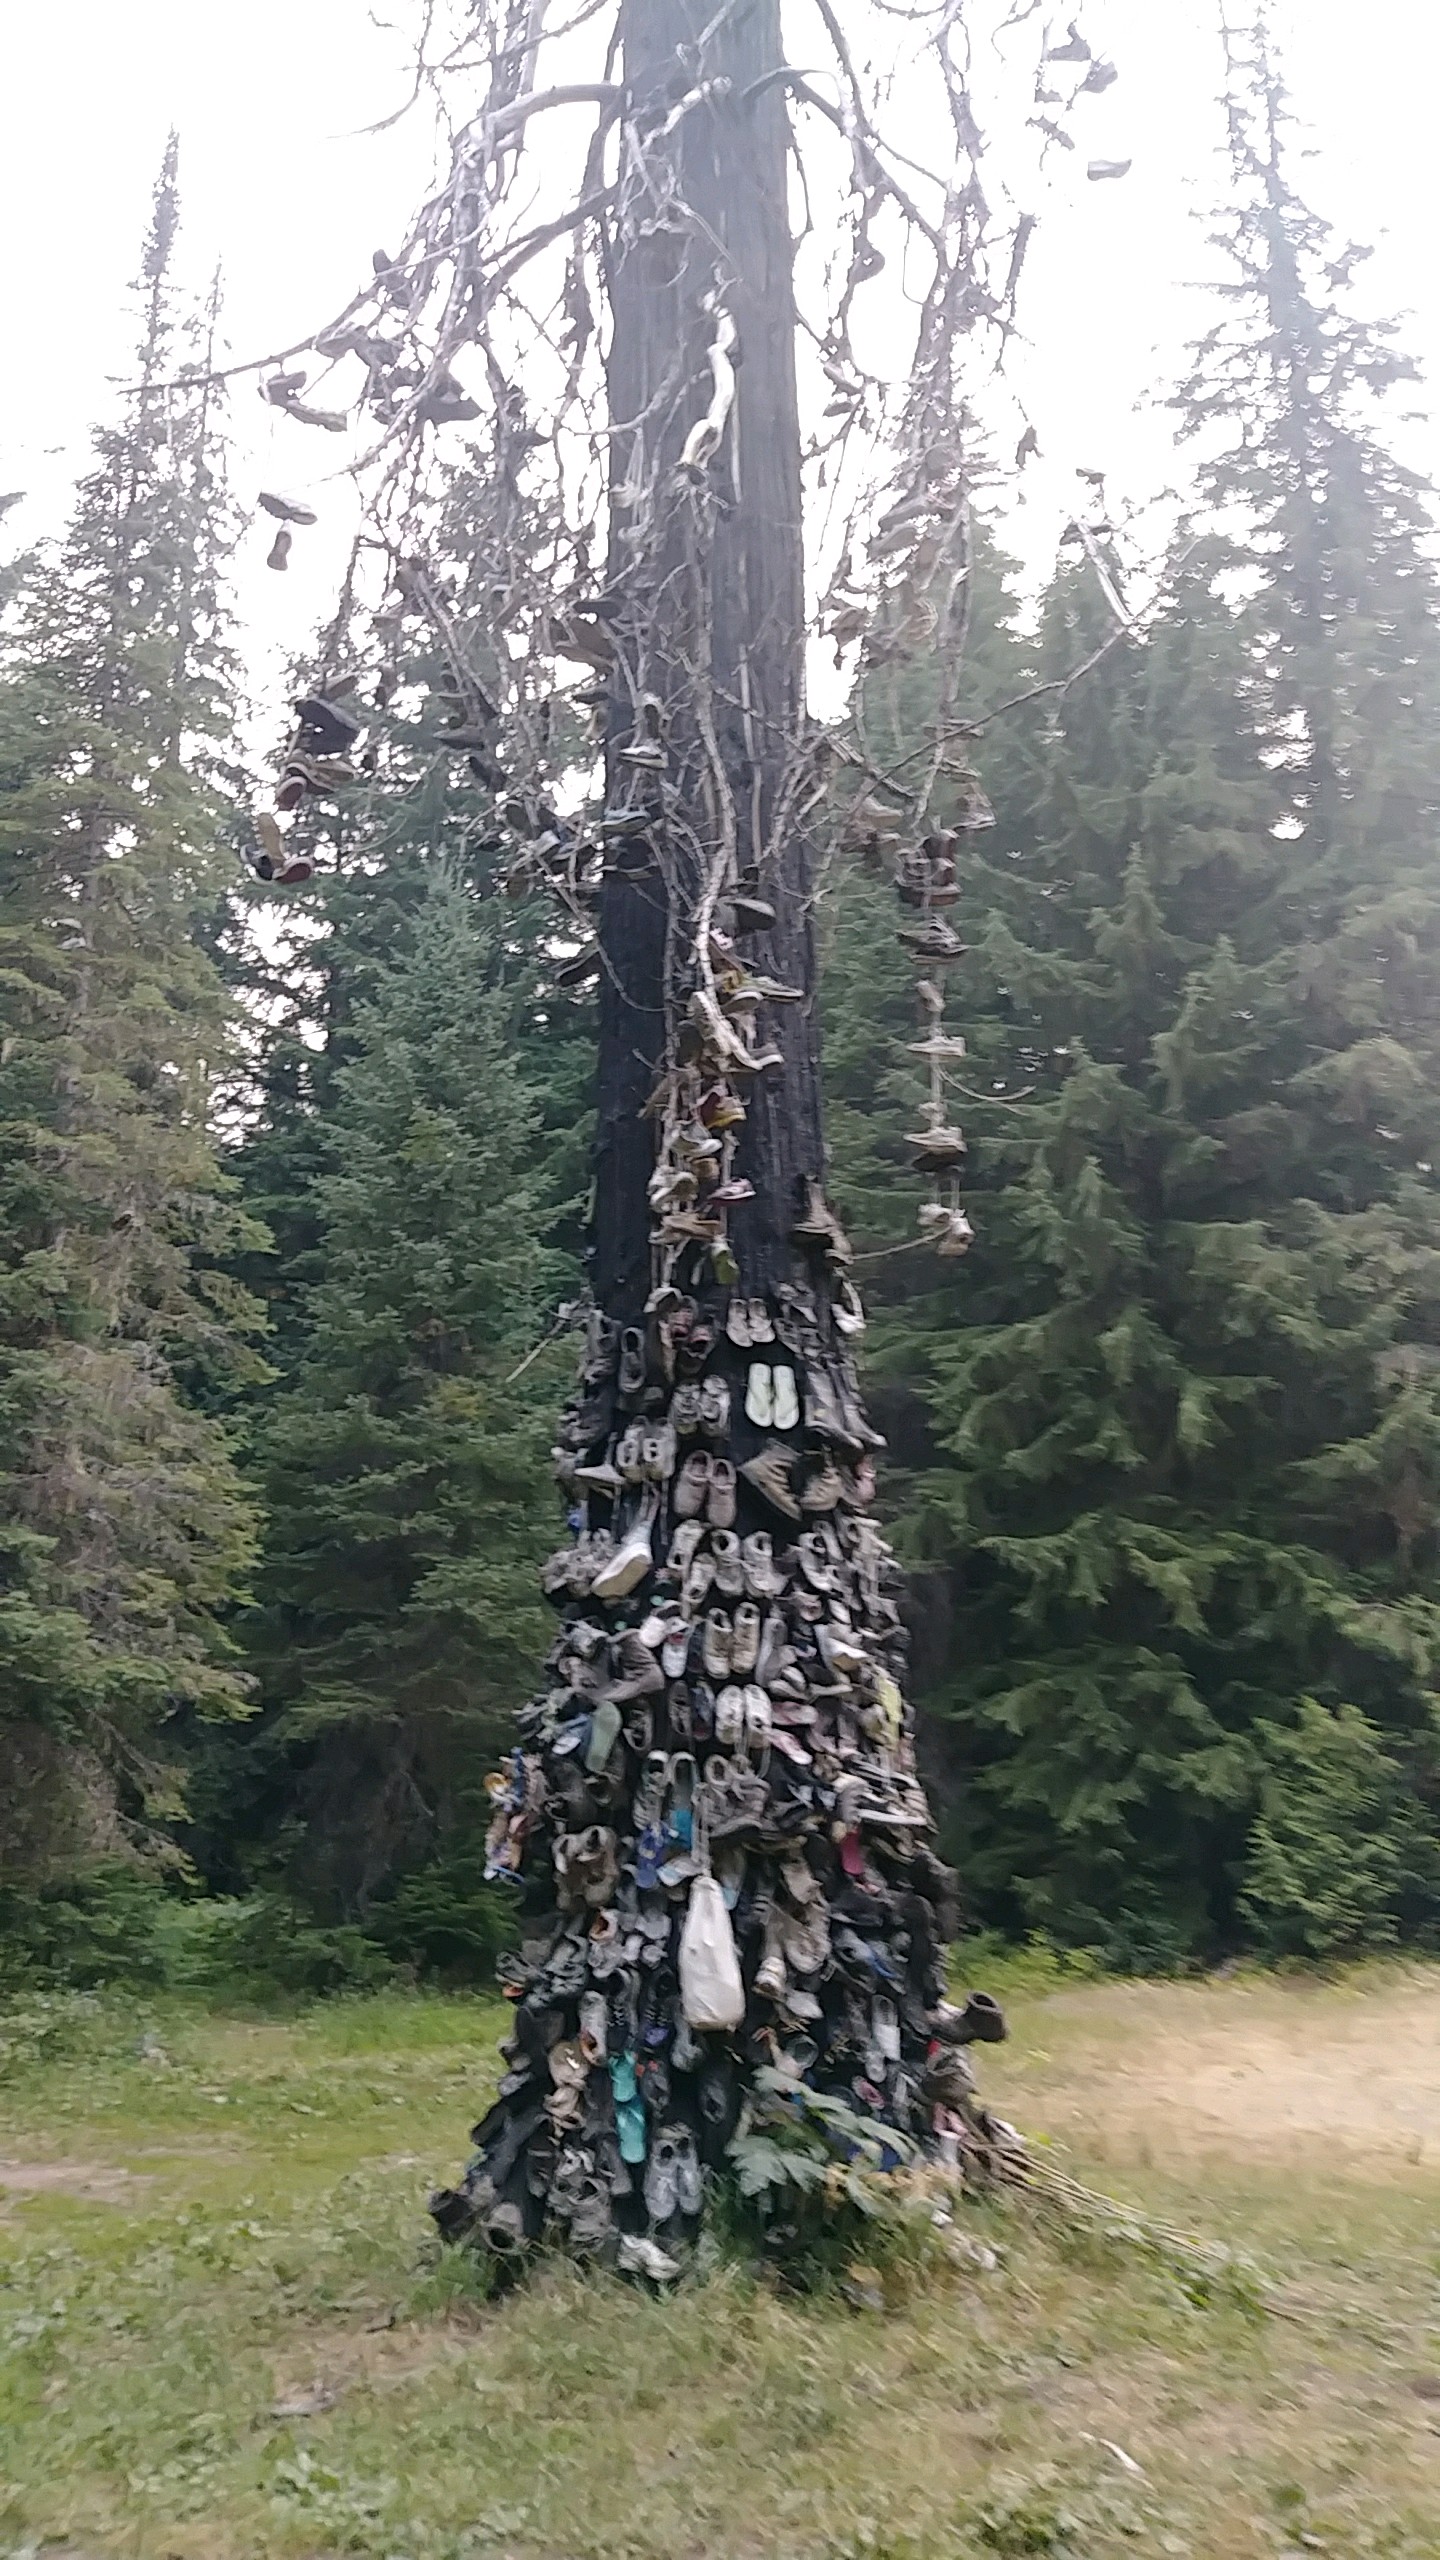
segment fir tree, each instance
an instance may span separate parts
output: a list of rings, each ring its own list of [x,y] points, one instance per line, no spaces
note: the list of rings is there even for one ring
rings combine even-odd
[[[316,1185],[319,1279],[304,1306],[303,1357],[260,1436],[269,1520],[255,1652],[270,1704],[260,1766],[271,1787],[260,1817],[279,1824],[297,1806],[305,1834],[292,1842],[292,1866],[310,1893],[351,1908],[484,1803],[481,1780],[544,1633],[534,1568],[552,1525],[541,1402],[504,1384],[542,1330],[559,1272],[541,1240],[550,1204],[537,1106],[513,1060],[516,999],[494,923],[458,883],[433,876],[406,951],[354,1011],[351,1056],[335,1073],[325,1172]]]
[[[181,1382],[238,1380],[251,1367],[249,1305],[218,1270],[234,1225],[207,1125],[228,1036],[224,990],[196,935],[226,868],[216,757],[228,724],[219,571],[227,536],[211,397],[199,387],[165,387],[182,349],[168,274],[177,214],[173,141],[158,185],[142,269],[139,384],[120,423],[99,433],[67,542],[22,588],[0,671],[0,1199],[0,1727],[7,1858],[33,1870],[153,1825],[178,1799],[170,1736],[182,1711],[222,1717],[244,1712],[248,1689],[224,1625],[247,1566],[251,1521],[223,1427],[188,1401]]]
[[[1032,852],[977,876],[968,922],[977,1089],[994,1066],[1033,1089],[1023,1111],[975,1110],[979,1246],[908,1339],[951,1461],[912,1482],[909,1526],[922,1549],[960,1552],[948,1579],[954,1621],[937,1699],[956,1721],[968,1857],[996,1913],[1143,1962],[1213,1946],[1275,1902],[1274,1735],[1353,1713],[1402,1782],[1407,1844],[1394,1909],[1414,1928],[1433,1904],[1435,1768],[1429,1701],[1436,1659],[1435,1084],[1437,598],[1422,491],[1389,457],[1367,405],[1407,369],[1384,337],[1337,310],[1327,235],[1288,188],[1277,83],[1261,57],[1231,100],[1238,197],[1224,234],[1234,279],[1229,312],[1181,395],[1213,527],[1182,550],[1165,611],[1143,647],[1119,647],[1033,738]],[[1085,572],[1062,568],[1047,608],[1041,663],[1054,674],[1092,638]]]

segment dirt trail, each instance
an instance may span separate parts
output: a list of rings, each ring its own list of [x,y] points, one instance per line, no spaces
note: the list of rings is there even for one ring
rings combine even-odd
[[[1394,1976],[1368,1974],[1352,1992],[1306,1982],[1099,1986],[1019,2008],[1015,2044],[987,2058],[986,2089],[1020,2121],[1088,2149],[1099,2126],[1108,2155],[1201,2159],[1218,2151],[1273,2165],[1327,2153],[1350,2174],[1381,2176],[1421,2164],[1440,2173],[1440,1977],[1396,1969]]]
[[[120,2165],[52,2159],[28,2162],[0,2158],[0,2204],[9,2196],[57,2192],[72,2194],[90,2202],[120,2203],[131,2201],[154,2182],[147,2174],[137,2174]]]

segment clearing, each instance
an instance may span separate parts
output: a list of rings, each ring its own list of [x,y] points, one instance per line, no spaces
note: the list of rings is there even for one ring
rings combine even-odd
[[[1440,1968],[1373,1966],[1330,1982],[1250,1977],[1193,1985],[1071,1983],[1022,1962],[1006,1984],[1013,2041],[980,2057],[987,2094],[1071,2174],[1255,2263],[1275,2287],[1271,2309],[1242,2273],[1215,2276],[1132,2235],[1064,2224],[1028,2199],[967,2209],[962,2227],[1001,2253],[998,2269],[942,2275],[885,2314],[788,2299],[727,2270],[665,2304],[554,2269],[502,2309],[475,2301],[455,2260],[434,2266],[422,2204],[429,2183],[455,2169],[493,2073],[494,2003],[388,1994],[272,2017],[117,1999],[30,1999],[0,2010],[0,2560],[349,2560],[986,2560],[986,2555],[1188,2554],[1188,2560],[1436,2560],[1440,2532]]]

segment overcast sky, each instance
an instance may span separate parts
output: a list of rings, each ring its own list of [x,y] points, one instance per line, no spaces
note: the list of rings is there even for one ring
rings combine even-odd
[[[227,335],[237,354],[257,354],[301,336],[349,298],[376,245],[398,239],[433,163],[433,133],[420,114],[375,137],[362,129],[400,106],[414,0],[388,0],[396,26],[380,26],[361,0],[248,0],[243,10],[186,0],[50,0],[46,9],[12,7],[0,43],[0,225],[7,394],[0,416],[0,486],[30,493],[0,526],[7,548],[59,524],[88,427],[125,373],[134,324],[125,304],[167,129],[180,132],[184,276],[202,284],[218,261],[225,273]],[[1039,432],[1044,464],[1027,476],[1016,536],[1041,561],[1074,501],[1076,464],[1106,469],[1114,493],[1142,500],[1172,476],[1167,425],[1154,400],[1202,315],[1194,287],[1209,265],[1198,216],[1223,193],[1216,0],[1083,0],[1089,38],[1118,62],[1120,81],[1076,111],[1078,150],[1016,201],[1040,217],[1020,307],[1027,343],[1011,356],[1012,383]],[[1310,196],[1343,232],[1377,245],[1360,283],[1375,310],[1408,313],[1407,337],[1432,382],[1440,371],[1440,265],[1436,258],[1435,104],[1440,93],[1440,12],[1427,0],[1274,0],[1272,24],[1314,156],[1303,174]],[[350,517],[332,443],[265,409],[243,383],[233,409],[238,494],[269,484],[309,496],[326,521],[299,539],[285,579],[264,572],[265,519],[246,541],[240,593],[262,690],[280,650],[301,646],[325,610]],[[1083,162],[1092,153],[1134,161],[1123,183],[1087,186]],[[1431,425],[1404,431],[1406,457],[1433,471],[1440,459]],[[805,9],[793,0],[792,59],[819,59],[801,47]],[[841,0],[846,25],[864,0]]]

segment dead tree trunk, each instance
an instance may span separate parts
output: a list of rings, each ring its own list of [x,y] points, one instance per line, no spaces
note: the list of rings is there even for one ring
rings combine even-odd
[[[779,0],[620,0],[623,107],[609,253],[611,545],[605,587],[569,608],[563,641],[603,670],[606,742],[594,1288],[580,1394],[562,1422],[556,1460],[575,1538],[544,1570],[563,1622],[508,1772],[497,1774],[488,1869],[529,1889],[507,2072],[461,2185],[431,2202],[441,2229],[514,2259],[548,2230],[633,2272],[669,2281],[704,2209],[702,2166],[720,2176],[771,2067],[894,2166],[913,2142],[988,2159],[997,2143],[959,2046],[1004,2030],[992,2003],[946,2004],[941,1946],[953,1927],[953,1877],[935,1856],[902,1685],[908,1642],[895,1593],[901,1577],[871,1519],[874,1445],[845,1339],[863,1325],[844,1236],[824,1201],[811,890],[803,808],[816,776],[804,729],[801,481]]]
[[[607,602],[632,693],[656,695],[670,720],[672,862],[651,861],[607,880],[601,906],[602,975],[593,1289],[605,1310],[633,1324],[650,1284],[648,1180],[654,1164],[654,1123],[640,1119],[664,1060],[667,983],[683,972],[709,855],[732,872],[756,865],[775,926],[745,947],[755,965],[805,992],[780,1025],[784,1066],[755,1079],[735,1164],[756,1195],[735,1208],[730,1227],[747,1286],[760,1292],[794,1276],[790,1231],[808,1178],[823,1170],[809,865],[803,829],[783,822],[802,727],[804,670],[802,507],[784,97],[779,0],[755,0],[734,13],[704,54],[705,102],[665,125],[696,85],[697,41],[714,12],[710,0],[623,0],[622,63],[645,159],[627,172],[611,291],[612,534]],[[739,386],[717,453],[697,474],[680,468],[687,436],[710,402],[718,304],[734,319]],[[609,798],[620,799],[627,774],[614,758],[630,729],[634,705],[620,690],[613,706]],[[714,724],[708,740],[697,723],[697,700]]]

